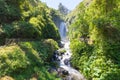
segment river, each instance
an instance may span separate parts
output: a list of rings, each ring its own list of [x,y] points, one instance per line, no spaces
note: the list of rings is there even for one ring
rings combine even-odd
[[[66,36],[67,30],[67,28],[65,22],[61,22],[60,26],[59,31],[61,38],[61,43],[64,45],[63,48],[64,49],[67,51],[63,54],[61,55],[57,55],[55,56],[59,59],[56,60],[59,60],[59,67],[65,69],[67,71],[68,71],[69,74],[66,79],[62,79],[65,80],[86,80],[82,74],[80,72],[73,68],[72,67],[70,64],[70,61],[72,54],[69,46],[70,44],[69,38],[68,40]]]

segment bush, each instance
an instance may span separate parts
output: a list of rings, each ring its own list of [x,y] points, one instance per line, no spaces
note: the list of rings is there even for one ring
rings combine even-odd
[[[120,58],[119,53],[120,55],[119,50],[118,42],[117,44],[113,43],[105,43],[103,44],[102,42],[98,44],[90,45],[79,42],[81,41],[74,40],[72,42],[71,40],[71,45],[70,45],[72,50],[73,56],[72,54],[72,59],[71,61],[73,66],[81,71],[85,76],[88,80],[90,79],[91,80],[91,79],[96,80],[110,80],[114,79],[116,80],[120,79],[119,75],[120,73],[119,64]],[[111,76],[108,77],[108,75],[111,75]],[[112,76],[113,73],[114,76]]]
[[[77,13],[80,13],[76,16],[74,17],[77,17],[74,22],[70,27],[70,33],[71,44],[71,48],[73,53],[72,58],[72,62],[73,66],[79,69],[85,76],[88,80],[119,80],[120,78],[120,39],[120,35],[119,16],[120,18],[119,11],[120,13],[119,1],[117,0],[116,1],[110,0],[107,2],[104,0],[92,0],[91,2],[86,0],[79,4],[79,6],[81,7],[77,8],[79,12]],[[75,40],[73,39],[78,39],[80,38],[83,37],[87,38],[86,43]],[[73,34],[71,34],[72,31]],[[91,43],[88,42],[91,41]],[[74,30],[74,34],[73,32]]]
[[[1,63],[0,68],[0,76],[11,73],[11,72],[16,71],[19,69],[20,70],[27,68],[28,63],[27,58],[25,55],[25,54],[20,48],[20,46],[19,48],[16,44],[16,46],[11,46],[3,48],[0,48],[0,54],[1,52],[0,57],[0,65]]]
[[[58,45],[57,44],[54,40],[50,39],[41,41],[25,42],[20,42],[19,45],[15,45],[11,46],[3,47],[0,48],[0,65],[1,63],[0,68],[0,77],[3,76],[8,75],[12,77],[16,80],[30,79],[34,78],[39,79],[43,79],[47,80],[45,79],[54,80],[58,80],[60,79],[56,78],[55,74],[50,74],[48,71],[48,67],[50,67],[51,63],[50,61],[54,51],[58,49]]]

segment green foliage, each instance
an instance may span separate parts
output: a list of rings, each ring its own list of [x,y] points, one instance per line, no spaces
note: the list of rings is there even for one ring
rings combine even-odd
[[[54,51],[58,49],[58,45],[56,41],[53,40],[59,40],[60,38],[57,28],[52,20],[52,15],[50,15],[50,8],[49,8],[38,0],[11,0],[13,1],[7,0],[0,0],[0,46],[1,44],[3,45],[5,44],[5,40],[6,38],[10,39],[13,38],[22,40],[34,40],[32,39],[36,40],[32,42],[21,42],[12,46],[10,46],[0,47],[0,79],[5,76],[8,75],[12,77],[16,80],[22,80],[26,79],[31,80],[35,79],[40,80],[59,80],[56,76],[56,74],[50,74],[48,71],[48,69],[49,65],[53,65],[50,62],[51,59]],[[49,40],[44,40],[42,39],[47,39]],[[43,40],[43,41],[37,41],[39,40]],[[48,38],[53,38],[51,39]]]
[[[39,80],[48,80],[46,79],[53,80],[59,80],[59,79],[55,77],[55,74],[51,74],[47,71],[49,66],[51,65],[50,60],[52,56],[54,51],[58,49],[58,47],[57,42],[51,39],[48,39],[48,40],[29,42],[20,42],[19,45],[15,45],[6,47],[1,47],[0,50],[0,65],[1,63],[0,68],[0,77],[3,76],[8,75],[12,77],[16,80],[30,79],[35,78]]]
[[[0,37],[3,41],[6,38],[17,38],[34,39],[41,39],[45,38],[43,39],[53,38],[55,40],[59,40],[60,38],[57,27],[55,26],[54,22],[53,22],[51,17],[53,17],[50,14],[50,9],[44,4],[39,1],[35,2],[37,1],[25,0],[26,1],[22,0],[20,1],[12,0],[14,1],[4,0],[6,1],[2,0],[0,2],[0,15],[3,15],[1,16],[0,17],[0,25],[3,27],[0,27],[0,29],[4,32],[1,32],[0,34],[1,37]],[[3,44],[4,44],[5,41],[4,41],[2,42],[0,43]],[[1,34],[2,34],[4,33],[5,36],[2,36]]]
[[[21,42],[12,46],[8,46],[2,47],[0,49],[0,78],[5,76],[8,75],[12,77],[16,80],[25,80],[23,79],[33,80],[34,78],[38,80],[60,80],[55,76],[57,75],[48,73],[48,65],[52,65],[50,62],[51,59],[54,51],[58,49],[58,45],[56,41],[53,40],[59,40],[60,38],[57,28],[52,20],[52,15],[50,15],[50,8],[49,8],[38,0],[11,0],[13,1],[7,0],[0,0],[0,46],[1,44],[3,45],[5,44],[5,40],[6,38],[11,39],[11,38],[27,40],[34,40],[32,39],[36,40],[32,42]],[[44,40],[42,39],[47,39],[49,40]],[[37,41],[39,40],[43,40],[43,41]],[[51,39],[48,38],[53,38]]]
[[[58,10],[62,15],[64,18],[69,12],[69,10],[61,3],[59,3],[58,8]]]
[[[60,54],[65,53],[67,51],[64,49],[59,49],[58,52],[59,50]]]
[[[51,16],[51,18],[54,22],[57,27],[60,28],[60,24],[63,20],[64,22],[64,17],[62,15],[59,11],[52,8],[51,8],[49,12],[49,13]]]
[[[76,17],[74,23],[73,23],[69,26],[69,36],[70,36],[70,39],[75,39],[75,38],[78,38],[79,39],[81,36],[84,36],[87,37],[88,34],[89,34],[89,26],[87,22],[86,17],[84,17],[86,14],[85,14],[85,6],[83,5],[83,3],[80,4],[76,9],[76,10],[79,10],[80,9],[80,11],[78,12],[76,11],[77,15],[75,14],[75,16]],[[73,34],[70,34],[70,33],[73,33]],[[77,15],[79,15],[77,16]]]
[[[1,52],[0,57],[0,65],[1,63],[0,67],[1,71],[0,69],[0,76],[7,74],[8,74],[12,71],[16,71],[18,69],[22,70],[23,69],[27,68],[27,64],[28,66],[29,62],[27,62],[27,57],[26,57],[24,52],[16,45],[17,46],[11,46],[3,48],[0,49],[0,54]]]
[[[105,80],[120,79],[119,74],[120,74],[119,70],[120,71],[119,67],[120,65],[119,61],[120,57],[119,54],[120,56],[119,49],[120,48],[119,46],[120,44],[118,43],[117,45],[113,44],[109,44],[109,43],[103,45],[105,46],[101,46],[101,45],[100,43],[98,47],[97,43],[96,45],[90,45],[86,44],[83,42],[81,42],[77,40],[72,40],[70,47],[72,50],[73,55],[72,56],[72,66],[78,69],[85,75],[88,80],[90,79],[97,80],[102,79],[100,80]],[[108,78],[108,75],[112,75],[110,76]],[[115,70],[117,71],[114,71]],[[113,75],[115,76],[112,76]]]
[[[85,68],[82,66],[84,66],[86,62],[89,58],[91,56],[91,52],[89,51],[92,51],[94,47],[92,45],[90,46],[88,45],[84,42],[78,41],[80,40],[74,39],[76,40],[72,40],[71,43],[70,47],[72,51],[73,55],[72,53],[72,61],[71,61],[73,66],[80,69]]]
[[[5,36],[1,36],[1,38],[5,39],[6,38],[24,38],[27,39],[25,38],[29,39],[27,38],[32,39],[34,38],[39,39],[41,36],[40,30],[39,30],[35,27],[29,23],[27,22],[22,21],[20,22],[9,24],[4,24],[2,28],[1,29],[3,30],[2,34],[3,32]]]
[[[65,20],[68,26],[69,26],[73,23],[77,21],[75,20],[81,20],[77,18],[79,17],[77,16],[81,15],[83,16],[85,14],[80,14],[85,12],[85,8],[84,10],[85,7],[82,1],[80,4],[81,5],[75,6],[77,7],[66,16]],[[79,14],[80,15],[78,15],[78,14]]]
[[[79,8],[80,12],[77,16],[76,21],[71,25],[69,29],[70,31],[69,36],[70,34],[71,43],[71,47],[73,55],[72,56],[72,64],[74,67],[79,69],[85,76],[88,80],[119,80],[120,78],[120,56],[119,57],[120,53],[119,47],[120,49],[120,42],[119,44],[120,38],[120,28],[119,21],[120,17],[119,12],[120,10],[118,5],[120,1],[116,2],[117,0],[113,1],[115,0],[106,1],[108,0],[103,0],[97,1],[99,0],[95,0],[89,1],[91,0],[87,0],[80,3],[78,10]],[[81,37],[83,38],[87,41],[81,41]],[[85,3],[85,2],[89,2],[90,3]],[[72,35],[71,33],[72,31]],[[90,38],[87,38],[88,37]],[[90,43],[91,42],[93,43]]]
[[[3,22],[4,23],[5,22],[9,23],[13,21],[19,20],[20,18],[20,10],[19,5],[20,1],[12,0],[14,1],[4,0],[0,0],[0,23]]]

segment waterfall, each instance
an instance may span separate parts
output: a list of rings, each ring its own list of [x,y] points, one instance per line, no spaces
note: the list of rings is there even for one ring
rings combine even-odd
[[[59,60],[59,67],[63,68],[69,72],[69,78],[66,80],[86,80],[80,72],[71,67],[70,63],[70,59],[72,54],[70,48],[69,49],[70,41],[66,39],[66,34],[67,30],[65,22],[61,22],[60,26],[59,31],[61,38],[61,43],[65,45],[64,46],[63,48],[67,51],[63,54],[61,55],[56,55],[58,59],[56,60]]]
[[[66,38],[66,31],[67,31],[65,22],[61,22],[60,25],[59,31],[61,39],[61,40],[65,40]]]

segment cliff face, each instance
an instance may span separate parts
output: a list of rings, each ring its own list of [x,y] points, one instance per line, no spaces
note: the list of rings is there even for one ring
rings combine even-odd
[[[82,10],[86,7],[88,7],[93,0],[84,0],[80,3],[78,4],[80,5],[76,6],[77,7],[66,16],[65,20],[67,24],[67,26],[69,26],[77,19],[79,14],[82,14],[80,13],[84,11]]]
[[[52,17],[52,19],[55,24],[58,28],[60,27],[60,23],[63,21],[64,21],[62,17],[60,16],[62,16],[59,12],[59,11],[51,8],[50,10],[50,14]]]
[[[66,8],[68,7],[65,7],[61,2],[58,6],[58,10],[53,9],[52,8],[50,13],[52,17],[52,19],[57,27],[60,28],[60,23],[65,21],[66,16],[70,13],[70,10]]]
[[[60,27],[60,23],[64,21],[63,19],[62,19],[58,16],[57,16],[53,18],[53,20],[55,24],[59,29]]]

